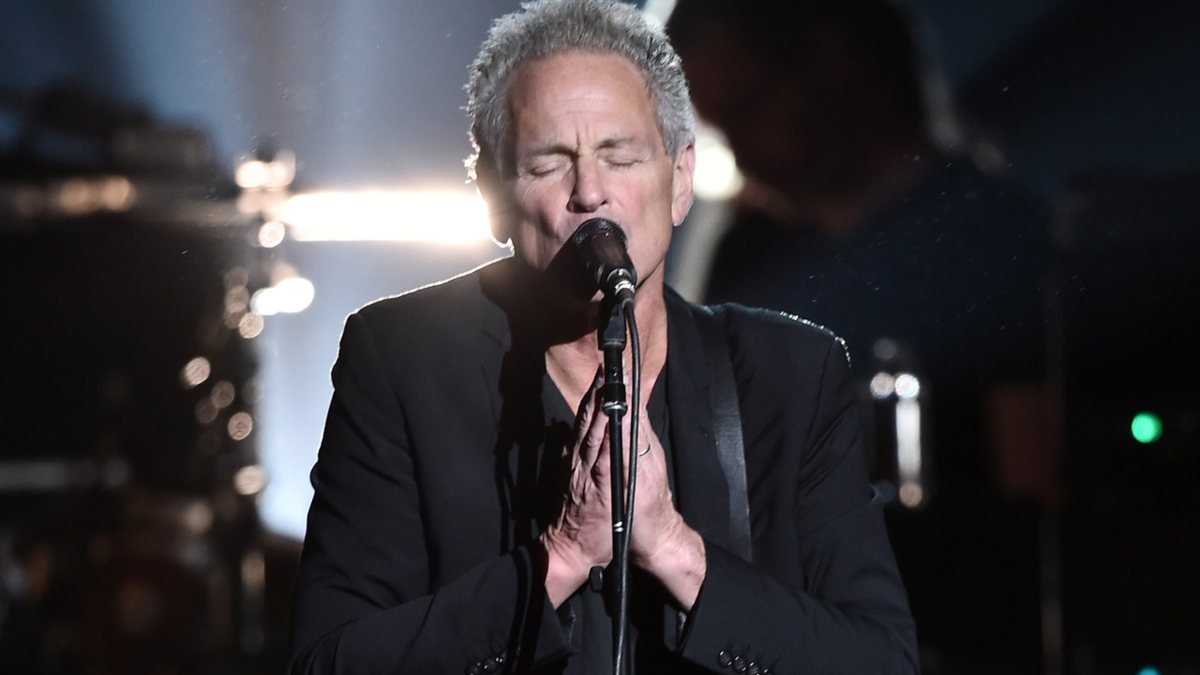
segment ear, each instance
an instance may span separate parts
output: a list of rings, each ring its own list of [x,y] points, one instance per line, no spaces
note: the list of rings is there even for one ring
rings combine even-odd
[[[489,217],[489,224],[493,238],[499,245],[505,245],[509,243],[511,235],[507,221],[509,209],[507,195],[503,189],[502,182],[492,157],[488,152],[481,150],[475,162],[475,181],[477,189],[487,206]]]
[[[693,204],[693,184],[695,168],[695,149],[694,142],[690,142],[679,154],[674,165],[672,175],[672,199],[671,212],[673,222],[676,226],[683,221]]]

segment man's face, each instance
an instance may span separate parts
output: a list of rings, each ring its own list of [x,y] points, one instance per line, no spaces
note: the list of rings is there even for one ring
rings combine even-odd
[[[674,223],[681,221],[690,206],[694,150],[689,146],[677,160],[667,156],[644,79],[634,65],[619,55],[569,52],[521,64],[511,83],[508,96],[512,135],[510,169],[486,195],[494,211],[498,233],[511,237],[516,255],[534,270],[546,270],[580,224],[593,217],[605,217],[619,224],[628,236],[630,255],[642,284],[662,284],[662,267]]]

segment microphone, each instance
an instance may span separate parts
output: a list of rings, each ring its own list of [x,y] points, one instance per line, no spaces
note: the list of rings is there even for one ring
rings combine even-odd
[[[627,300],[632,300],[636,291],[636,272],[628,253],[627,237],[618,224],[605,218],[592,218],[582,223],[572,236],[571,240],[588,270],[606,298],[619,304]]]

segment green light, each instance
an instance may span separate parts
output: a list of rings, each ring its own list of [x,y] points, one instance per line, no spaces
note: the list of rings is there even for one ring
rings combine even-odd
[[[1138,671],[1137,675],[1161,675],[1159,670],[1152,666],[1146,666]]]
[[[1161,419],[1155,414],[1147,412],[1143,412],[1136,415],[1133,419],[1130,428],[1134,439],[1139,442],[1145,444],[1153,443],[1159,440],[1162,435],[1163,428]]]

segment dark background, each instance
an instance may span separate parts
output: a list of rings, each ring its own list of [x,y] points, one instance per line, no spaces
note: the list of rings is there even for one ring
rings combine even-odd
[[[0,672],[279,672],[285,642],[287,594],[307,504],[306,475],[315,453],[341,318],[358,304],[467,269],[504,251],[484,243],[455,248],[408,242],[296,243],[269,250],[255,244],[260,219],[235,208],[234,166],[240,157],[289,149],[298,158],[294,190],[422,188],[465,190],[461,160],[469,151],[463,117],[465,71],[491,19],[516,7],[516,2],[373,2],[0,0],[0,482]],[[1016,0],[1001,3],[924,0],[909,3],[959,111],[971,157],[1050,204],[1057,252],[1046,285],[1048,380],[1061,414],[1063,502],[1034,507],[1043,526],[1032,556],[1041,562],[1037,653],[997,663],[982,655],[961,672],[1200,673],[1200,551],[1195,483],[1200,462],[1200,362],[1194,346],[1199,294],[1200,86],[1200,5],[1186,1]],[[259,339],[246,339],[228,325],[230,291],[261,289],[285,262],[314,281],[318,295],[306,313],[269,318]],[[56,211],[64,180],[124,175],[158,196],[139,210]],[[1142,410],[1162,416],[1163,437],[1149,446],[1133,441],[1129,421]],[[212,375],[195,388],[180,386],[180,369],[197,353],[210,359]],[[148,151],[114,151],[114,129],[140,129]],[[210,415],[200,409],[219,381],[233,384],[236,397]],[[236,439],[229,424],[239,411],[254,415],[254,432]],[[263,465],[270,480],[265,492],[246,486],[246,469]],[[939,673],[939,644],[923,644],[926,671]],[[963,596],[959,622],[989,610]]]

